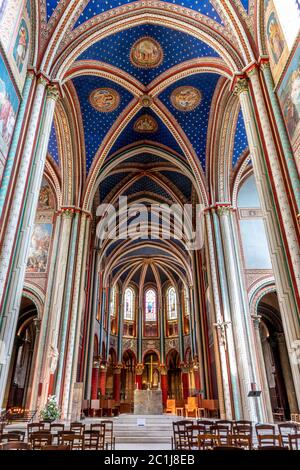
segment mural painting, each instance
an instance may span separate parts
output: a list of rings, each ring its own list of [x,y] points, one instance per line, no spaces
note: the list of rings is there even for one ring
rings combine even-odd
[[[0,54],[0,160],[1,164],[0,169],[0,179],[4,164],[8,154],[16,119],[19,103],[19,99],[5,64],[3,57]]]
[[[52,224],[46,223],[41,224],[35,224],[34,231],[32,237],[31,242],[27,264],[27,273],[45,273],[47,269],[47,265],[50,245],[52,230]]]
[[[278,18],[276,10],[272,0],[265,0],[265,14],[266,36],[266,40],[270,58],[270,62],[275,82],[277,83],[283,70],[285,65],[288,58],[289,53],[285,38]]]
[[[283,78],[278,88],[278,95],[282,110],[286,126],[295,154],[298,170],[300,174],[300,156],[299,152],[300,144],[300,73],[300,47],[299,44],[291,60]]]

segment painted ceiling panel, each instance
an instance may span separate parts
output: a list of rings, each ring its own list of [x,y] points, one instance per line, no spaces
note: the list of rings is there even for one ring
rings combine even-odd
[[[188,200],[191,198],[191,189],[192,191],[191,181],[184,175],[180,173],[172,171],[162,171],[161,173],[165,176],[176,185],[176,186],[183,194]]]
[[[233,156],[232,162],[233,166],[237,163],[238,159],[248,146],[248,143],[246,133],[242,111],[240,110],[238,117],[236,128],[234,145]]]
[[[80,103],[83,120],[84,132],[86,147],[86,167],[88,171],[92,163],[94,156],[105,136],[120,114],[132,99],[132,94],[120,86],[100,77],[90,76],[88,77],[82,76],[74,79],[73,81]],[[110,87],[120,94],[120,102],[117,108],[111,112],[102,112],[98,111],[90,104],[89,99],[90,95],[94,89]]]
[[[245,10],[248,11],[249,5],[249,0],[240,0]]]
[[[134,143],[138,141],[145,140],[153,141],[155,143],[161,143],[169,147],[179,153],[182,153],[181,149],[176,141],[168,129],[163,123],[156,115],[156,114],[147,108],[142,108],[131,121],[124,130],[117,140],[112,149],[110,153],[114,153],[119,149],[127,145]],[[139,117],[146,113],[151,116],[156,120],[158,124],[158,128],[156,132],[152,133],[139,133],[134,130],[134,124]]]
[[[60,0],[47,0],[46,2],[47,20],[48,22],[58,4]]]
[[[112,35],[95,44],[89,48],[79,56],[78,60],[98,60],[110,64],[123,70],[132,75],[141,82],[146,85],[163,72],[172,67],[184,61],[200,57],[217,57],[218,55],[211,47],[187,34],[172,29],[154,25],[141,25]],[[132,47],[137,40],[146,36],[148,36],[158,41],[163,52],[163,59],[160,65],[153,68],[143,68],[135,66],[131,61],[130,56],[130,52]]]
[[[113,189],[123,180],[126,175],[127,177],[127,173],[118,173],[110,176],[104,179],[100,184],[99,191],[100,189],[100,201],[102,202]]]
[[[60,164],[59,159],[58,145],[57,141],[57,137],[55,127],[53,122],[52,126],[49,141],[48,148],[48,152],[58,165]]]
[[[167,160],[161,157],[147,153],[141,153],[141,154],[134,156],[126,160],[126,163],[142,163],[146,164],[153,163],[166,162]]]
[[[148,192],[155,193],[161,196],[170,200],[170,195],[160,186],[155,182],[149,178],[145,176],[144,176],[131,185],[123,194],[129,196],[136,193],[144,193]]]
[[[90,1],[79,17],[75,25],[75,28],[91,18],[95,16],[104,12],[120,6],[128,4],[133,3],[133,0],[90,0]],[[203,14],[220,23],[221,23],[221,20],[210,0],[169,0],[168,3],[171,3],[189,8],[199,12]],[[57,0],[52,0],[48,3],[57,3]]]
[[[209,115],[213,93],[214,93],[219,76],[220,75],[208,73],[203,73],[184,78],[169,87],[160,94],[159,97],[164,104],[172,113],[177,121],[185,132],[201,162],[204,169],[205,167],[206,139]],[[182,86],[191,86],[198,89],[201,93],[202,97],[200,104],[192,111],[181,111],[175,108],[171,101],[171,94],[176,88]]]

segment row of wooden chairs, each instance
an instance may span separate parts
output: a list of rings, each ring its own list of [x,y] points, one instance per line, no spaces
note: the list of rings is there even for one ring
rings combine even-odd
[[[252,423],[248,421],[238,421],[234,422],[226,420],[220,420],[216,422],[205,420],[198,420],[195,426],[191,420],[182,420],[173,423],[173,429],[172,448],[181,449],[202,448],[206,446],[212,448],[219,445],[243,447],[249,449],[253,448],[253,432]],[[296,450],[300,445],[299,435],[297,427],[293,426],[287,427],[292,423],[282,423],[277,434],[274,425],[264,425],[256,424],[255,429],[258,443],[258,447],[267,446],[276,446],[281,447],[286,446],[291,449]],[[204,440],[205,446],[201,444],[202,440],[202,436],[205,436]],[[208,436],[215,436],[213,438]]]

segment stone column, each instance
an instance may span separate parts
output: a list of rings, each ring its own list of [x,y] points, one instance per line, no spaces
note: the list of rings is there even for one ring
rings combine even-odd
[[[177,293],[178,298],[177,302],[178,322],[178,331],[179,345],[180,361],[183,362],[184,360],[184,346],[183,327],[182,308],[180,296],[178,291]]]
[[[287,194],[285,188],[277,150],[273,138],[265,102],[260,83],[257,70],[253,70],[250,75],[252,94],[256,112],[249,92],[248,81],[244,79],[238,80],[235,91],[239,97],[242,109],[256,182],[265,219],[265,225],[268,236],[269,248],[276,285],[288,352],[290,359],[294,356],[294,349],[300,337],[299,310],[296,297],[294,293],[298,286],[300,280],[299,267],[300,260],[299,247]],[[295,389],[297,397],[298,407],[300,407],[300,376],[299,363],[290,360]],[[259,118],[261,126],[261,135],[256,123]],[[294,272],[294,282],[291,273],[291,267]],[[286,253],[285,246],[289,252]],[[273,182],[272,188],[271,178]]]
[[[91,400],[96,400],[98,397],[98,393],[99,373],[99,358],[97,359],[95,359],[93,363],[92,373],[91,392]]]
[[[101,396],[105,396],[106,392],[106,383],[107,369],[107,365],[103,363],[101,365],[100,363],[99,376],[99,387]]]
[[[2,242],[0,261],[0,298],[2,298],[0,329],[0,339],[5,349],[6,363],[0,365],[0,403],[2,403],[16,328],[21,300],[29,249],[31,240],[41,184],[56,100],[58,99],[58,91],[48,87],[46,102],[45,101],[45,88],[47,83],[44,79],[40,79],[36,89],[34,102],[28,128],[27,137],[24,145],[18,174],[16,178],[15,190],[10,203],[10,210],[5,225],[5,231]],[[19,229],[18,236],[15,241],[16,230]],[[23,212],[20,222],[20,213],[23,206]]]
[[[194,301],[193,286],[189,286],[189,293],[190,313],[190,320],[191,336],[192,340],[191,342],[193,349],[193,360],[196,354],[196,338],[195,319],[195,314]]]
[[[247,293],[240,261],[242,259],[236,234],[236,228],[235,211],[230,207],[220,206],[217,210],[219,221],[225,265],[225,275],[227,283],[229,297],[230,319],[232,326],[236,355],[241,397],[245,419],[251,419],[252,421],[261,422],[266,421],[266,416],[265,412],[262,408],[260,399],[248,397],[248,394],[254,383],[260,390],[260,379],[258,371],[258,362],[256,354],[254,336],[251,323]]]
[[[118,363],[122,363],[123,349],[122,345],[123,331],[124,316],[123,311],[123,294],[121,290],[119,292],[119,304],[118,323],[118,346],[117,357]]]
[[[189,377],[188,368],[184,366],[182,366],[181,370],[182,370],[181,374],[182,382],[183,398],[186,399],[188,398],[189,394]]]
[[[162,398],[163,406],[165,407],[167,402],[168,394],[168,383],[167,368],[165,365],[161,365],[160,368],[161,387],[162,393]]]
[[[120,402],[121,383],[121,376],[122,364],[118,364],[114,369],[113,374],[113,399],[118,402],[119,400]]]
[[[288,135],[287,133],[279,103],[278,98],[274,90],[275,88],[274,82],[271,71],[270,65],[268,58],[261,63],[261,68],[263,75],[267,88],[273,111],[278,131],[280,138],[285,159],[286,166],[288,171],[289,177],[291,184],[296,203],[298,215],[300,212],[300,183],[298,171],[300,172],[300,166],[297,171],[297,168],[295,160]]]
[[[226,277],[224,257],[222,246],[218,217],[213,209],[210,213],[206,211],[206,225],[208,252],[209,259],[208,264],[210,268],[214,306],[214,334],[215,342],[218,346],[222,379],[222,389],[218,380],[218,392],[224,400],[226,419],[242,419],[242,409],[238,376],[236,353],[231,325],[231,319],[228,289]],[[223,405],[221,400],[220,407]]]
[[[84,309],[85,296],[84,292],[86,273],[87,253],[89,245],[90,235],[90,218],[88,214],[82,212],[81,216],[80,225],[77,248],[77,252],[72,302],[69,328],[68,345],[66,352],[66,364],[64,376],[64,385],[62,403],[62,416],[70,418],[72,410],[72,406],[74,385],[77,380],[78,357],[81,323],[82,316]]]
[[[35,82],[34,72],[30,71],[27,74],[26,80],[22,92],[22,100],[15,125],[14,131],[10,148],[8,156],[6,161],[1,183],[0,190],[0,219],[1,219],[5,201],[13,172],[14,166],[16,166],[16,162],[15,159],[20,149],[19,141],[21,136],[21,133],[24,132],[24,122],[27,112],[28,114],[29,98],[30,92]]]
[[[296,396],[291,369],[285,341],[284,333],[276,333],[275,336],[277,341],[278,347],[281,366],[283,376],[287,393],[288,400],[290,411],[290,413],[298,413],[297,399]]]
[[[195,333],[196,347],[197,355],[196,362],[198,363],[201,385],[199,389],[205,390],[205,380],[203,359],[202,348],[201,339],[202,341],[202,336],[200,326],[200,315],[201,311],[199,303],[198,280],[198,274],[196,258],[196,255],[193,251],[192,255],[193,277],[193,292],[194,296],[193,300],[194,302],[194,306],[195,324],[194,322]]]

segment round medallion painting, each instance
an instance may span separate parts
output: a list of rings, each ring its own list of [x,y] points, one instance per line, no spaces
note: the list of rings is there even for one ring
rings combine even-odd
[[[191,111],[195,109],[199,105],[201,101],[201,93],[198,89],[191,86],[183,86],[177,88],[172,92],[171,97],[171,102],[175,108],[181,111]]]
[[[151,116],[147,114],[145,114],[138,118],[134,125],[134,129],[136,132],[143,133],[153,133],[157,131],[158,127],[158,125],[155,119]]]
[[[158,42],[150,37],[143,37],[134,43],[131,49],[130,56],[132,62],[135,66],[145,68],[153,68],[158,66],[162,62],[163,56],[163,52],[161,47]]]
[[[109,88],[100,88],[93,91],[90,96],[90,102],[93,107],[97,110],[101,112],[111,112],[115,110],[118,106],[120,101],[120,97],[117,91],[113,89]]]

